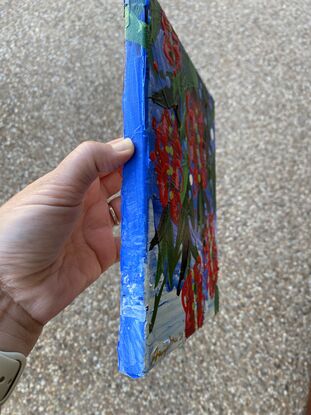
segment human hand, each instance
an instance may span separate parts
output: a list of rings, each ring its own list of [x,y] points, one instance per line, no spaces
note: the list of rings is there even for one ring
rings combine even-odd
[[[120,238],[113,235],[114,222],[110,214],[107,199],[119,191],[121,186],[121,166],[133,155],[134,147],[130,139],[117,139],[105,144],[96,142],[85,142],[80,145],[61,162],[57,168],[34,182],[13,197],[0,208],[0,350],[20,352],[26,355],[30,352],[38,338],[44,325],[74,300],[74,298],[99,277],[106,269],[119,260],[120,246]],[[120,198],[116,198],[111,203],[120,221]]]

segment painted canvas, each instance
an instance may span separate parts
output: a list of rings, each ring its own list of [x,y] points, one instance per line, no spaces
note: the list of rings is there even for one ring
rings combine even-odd
[[[119,371],[134,378],[143,376],[162,358],[181,344],[203,325],[210,311],[218,312],[219,296],[217,283],[218,269],[216,234],[215,144],[214,101],[206,88],[157,0],[125,0],[125,12],[126,59],[123,102],[124,122],[124,136],[132,139],[135,145],[135,156],[124,166],[122,192],[121,261],[120,335],[118,347]]]

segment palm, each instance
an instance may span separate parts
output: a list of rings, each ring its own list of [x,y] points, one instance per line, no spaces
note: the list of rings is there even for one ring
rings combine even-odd
[[[58,273],[59,288],[64,294],[60,306],[61,309],[72,301],[75,297],[95,280],[103,272],[119,259],[119,244],[113,233],[113,225],[109,211],[107,200],[109,195],[105,187],[104,182],[101,184],[98,178],[91,187],[86,196],[81,215],[74,225],[73,231],[69,239],[67,238],[66,243],[58,259],[61,263]]]
[[[7,207],[7,220],[11,221],[9,229],[12,230],[12,224],[23,232],[13,232],[12,244],[7,246],[4,253],[8,257],[17,258],[5,272],[9,273],[14,269],[14,286],[7,287],[11,295],[18,302],[38,321],[45,323],[67,306],[73,299],[119,258],[119,239],[113,236],[113,223],[108,209],[107,199],[111,193],[111,187],[116,191],[120,184],[120,176],[115,173],[105,178],[95,180],[86,193],[82,203],[74,206],[67,205],[70,198],[70,193],[66,187],[54,186],[46,196],[46,191],[42,192],[40,185],[30,185],[30,193],[26,188],[19,197],[19,216],[10,209],[10,201]],[[32,209],[26,210],[30,204]],[[110,187],[110,193],[107,188]]]

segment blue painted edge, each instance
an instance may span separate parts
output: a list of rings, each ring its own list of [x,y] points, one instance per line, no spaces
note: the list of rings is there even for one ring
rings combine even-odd
[[[124,80],[123,107],[124,129],[124,137],[131,138],[135,146],[135,153],[131,160],[124,165],[123,172],[123,180],[121,192],[121,213],[122,217],[121,232],[121,255],[120,259],[121,273],[120,316],[120,326],[118,348],[118,363],[120,372],[134,378],[140,377],[145,374],[145,365],[146,345],[145,338],[147,314],[145,296],[145,276],[147,260],[148,228],[148,180],[147,157],[148,146],[147,119],[147,93],[148,89],[147,62],[147,51],[140,44],[126,40],[125,44],[126,56]],[[146,17],[145,7],[149,5],[149,0],[125,0],[125,7],[135,7],[136,15],[140,7],[142,12],[139,17],[143,22]]]

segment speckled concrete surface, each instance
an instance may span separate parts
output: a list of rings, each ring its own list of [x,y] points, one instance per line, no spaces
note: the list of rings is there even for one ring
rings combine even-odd
[[[311,62],[310,36],[311,8],[310,0],[195,0],[162,0],[163,5],[217,102],[219,239],[221,254],[221,283],[222,302],[220,316],[191,339],[185,347],[168,358],[143,381],[133,381],[118,374],[116,350],[118,327],[119,270],[114,267],[62,314],[48,324],[40,341],[28,361],[28,368],[14,396],[2,411],[4,415],[53,414],[273,414],[303,414],[311,368],[310,300],[311,214],[310,80]],[[0,5],[0,171],[1,175],[0,200],[4,200],[32,180],[53,167],[83,139],[109,140],[122,132],[121,104],[123,53],[122,4],[113,0],[1,0]]]

